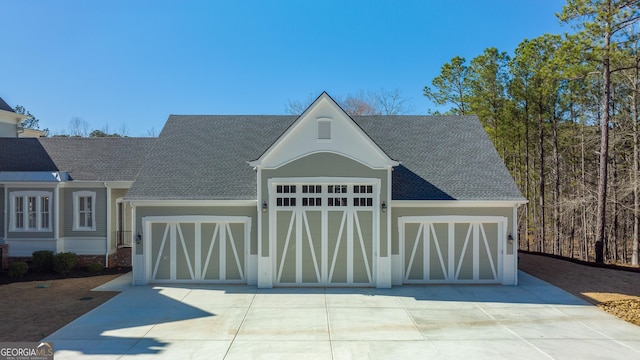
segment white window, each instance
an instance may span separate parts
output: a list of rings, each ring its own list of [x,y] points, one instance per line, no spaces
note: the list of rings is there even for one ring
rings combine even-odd
[[[95,208],[96,192],[81,191],[79,192],[74,192],[73,195],[74,212],[73,227],[74,231],[96,231],[95,220]]]
[[[11,202],[10,219],[10,227],[11,231],[50,231],[51,218],[50,201],[52,193],[43,191],[18,191],[10,193]]]

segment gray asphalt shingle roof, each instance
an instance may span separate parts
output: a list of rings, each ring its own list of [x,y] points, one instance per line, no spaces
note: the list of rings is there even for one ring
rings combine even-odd
[[[130,199],[231,200],[256,199],[256,173],[246,162],[256,159],[296,120],[297,116],[197,116],[171,115],[127,196]],[[475,116],[364,116],[352,118],[392,159],[400,161],[401,165],[393,169],[393,200],[524,200],[482,126]]]
[[[39,138],[40,142],[60,171],[68,172],[72,180],[109,181],[130,181],[134,180],[141,168],[145,157],[151,148],[156,139],[152,138],[133,138],[125,137],[119,138],[115,137],[101,138],[64,138]]]
[[[69,173],[71,180],[104,181],[133,181],[142,166],[144,158],[156,140],[151,138],[60,138],[0,138],[0,171],[22,171],[26,172],[49,171],[59,171]]]
[[[199,199],[238,200],[256,199],[256,172],[246,163],[255,159],[278,138],[297,117],[293,116],[199,116],[195,115],[181,116],[171,115],[160,134],[156,145],[149,155],[138,177],[127,195],[127,199],[174,199],[195,200]]]
[[[16,112],[3,100],[0,96],[0,110],[10,111],[11,112]]]
[[[0,138],[0,171],[49,171],[54,172],[59,170],[56,165],[40,142],[38,138]]]

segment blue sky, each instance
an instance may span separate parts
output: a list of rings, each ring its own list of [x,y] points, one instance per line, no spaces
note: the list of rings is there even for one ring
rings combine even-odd
[[[304,100],[325,91],[336,98],[364,90],[399,89],[404,97],[410,98],[414,114],[424,114],[433,107],[422,94],[422,90],[439,72],[442,65],[456,55],[470,59],[492,46],[509,53],[524,39],[548,33],[570,32],[572,28],[560,25],[555,15],[565,5],[563,0],[522,0],[322,1],[115,1],[68,1],[0,0],[3,17],[0,28],[3,49],[0,58],[0,96],[12,106],[22,105],[39,118],[41,127],[50,129],[53,135],[67,130],[71,119],[79,116],[93,129],[119,130],[125,124],[128,136],[146,136],[152,129],[158,134],[169,114],[283,114],[289,100]]]

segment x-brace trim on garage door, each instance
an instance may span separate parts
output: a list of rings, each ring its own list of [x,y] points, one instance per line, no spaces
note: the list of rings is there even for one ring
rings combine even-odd
[[[269,180],[270,196],[270,236],[273,258],[274,283],[280,285],[372,285],[375,281],[375,265],[379,235],[379,179],[311,178],[287,179]]]
[[[245,283],[250,231],[250,217],[241,217],[181,216],[177,217],[147,217],[143,219],[145,230],[145,250],[149,280],[155,282],[171,281],[184,282],[234,282]]]
[[[501,281],[507,221],[506,217],[466,216],[411,216],[399,218],[400,255],[403,266],[403,283],[496,283]]]

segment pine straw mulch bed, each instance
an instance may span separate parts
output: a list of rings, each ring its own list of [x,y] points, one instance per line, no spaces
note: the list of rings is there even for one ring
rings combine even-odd
[[[91,290],[127,272],[131,268],[116,268],[95,272],[89,272],[80,268],[65,276],[57,274],[28,274],[21,278],[9,278],[6,271],[0,272],[0,342],[10,341],[29,342],[41,340],[80,316],[100,305],[119,293]]]
[[[611,265],[597,265],[576,260],[543,254],[519,252],[519,269],[529,274],[561,288],[570,293],[579,297],[624,320],[640,326],[640,269]]]

